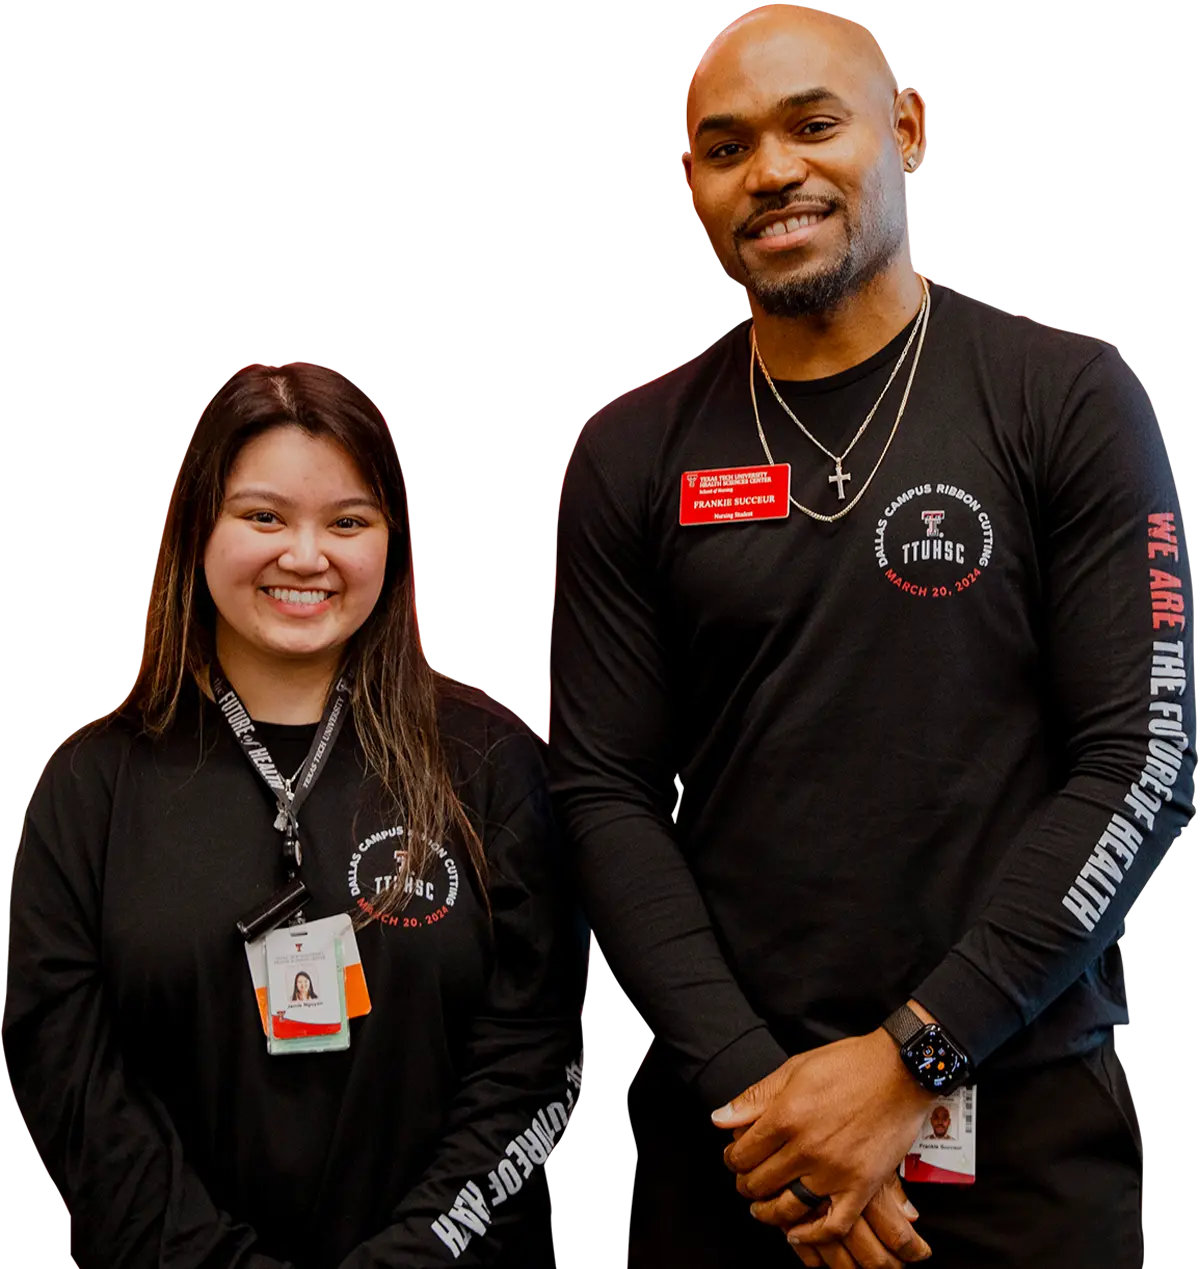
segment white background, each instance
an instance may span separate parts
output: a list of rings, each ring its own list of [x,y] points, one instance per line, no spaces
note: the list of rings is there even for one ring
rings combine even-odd
[[[446,5],[259,3],[141,6],[111,3],[10,5],[0,33],[0,109],[3,119],[3,302],[4,682],[0,867],[7,874],[24,807],[47,756],[67,734],[121,700],[137,669],[146,599],[170,488],[197,415],[221,383],[244,363],[310,360],[337,368],[366,390],[390,420],[409,484],[422,632],[432,664],[499,697],[545,734],[556,507],[562,472],[582,422],[612,397],[692,357],[745,315],[744,295],[721,274],[692,211],[681,170],[686,83],[705,45],[739,10],[726,2]],[[909,182],[914,262],[928,276],[1001,307],[1115,342],[1147,385],[1169,443],[1187,519],[1197,521],[1194,199],[1193,19],[1174,5],[891,3],[863,0],[847,12],[875,31],[902,83],[918,87],[929,105],[927,162]],[[1171,854],[1129,920],[1125,946],[1134,1025],[1119,1036],[1145,1134],[1147,1264],[1173,1265],[1191,1244],[1195,1112],[1193,923],[1199,874],[1193,831]],[[595,955],[586,1013],[587,1063],[582,1105],[550,1167],[561,1269],[622,1265],[633,1159],[623,1097],[648,1035]],[[0,1261],[58,1269],[68,1264],[68,1217],[30,1143],[6,1084],[0,1090]]]

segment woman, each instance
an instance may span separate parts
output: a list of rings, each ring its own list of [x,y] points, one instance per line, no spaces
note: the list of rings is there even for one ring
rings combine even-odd
[[[175,487],[154,580],[141,671],[124,706],[73,738],[51,760],[30,805],[15,871],[4,1045],[15,1092],[34,1139],[72,1214],[73,1255],[83,1267],[310,1266],[554,1265],[543,1164],[578,1090],[584,940],[566,896],[545,793],[540,744],[516,718],[483,695],[432,673],[418,643],[404,481],[383,416],[353,384],[326,368],[300,364],[239,371],[203,412]],[[351,911],[371,1012],[350,1022],[346,1050],[269,1055],[243,940],[299,913],[308,921]]]
[[[311,978],[305,971],[299,971],[295,976],[291,1000],[300,1001],[317,1000],[318,996],[314,990]]]

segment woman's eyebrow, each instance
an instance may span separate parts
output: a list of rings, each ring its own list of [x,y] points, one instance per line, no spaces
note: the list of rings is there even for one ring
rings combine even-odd
[[[266,501],[285,508],[295,507],[295,501],[266,487],[248,487],[233,491],[224,499],[227,503],[245,501]],[[378,501],[369,495],[357,495],[326,504],[325,510],[340,510],[358,507],[365,507],[378,510],[379,506]]]

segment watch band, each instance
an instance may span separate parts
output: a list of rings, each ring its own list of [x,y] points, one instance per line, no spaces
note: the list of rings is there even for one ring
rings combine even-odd
[[[892,1037],[901,1048],[928,1025],[905,1003],[897,1009],[883,1022],[882,1026]]]

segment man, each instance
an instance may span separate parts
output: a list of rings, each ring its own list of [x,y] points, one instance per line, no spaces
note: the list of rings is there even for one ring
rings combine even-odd
[[[952,1140],[953,1136],[950,1131],[952,1119],[950,1108],[942,1104],[934,1105],[929,1115],[930,1132],[926,1135],[926,1139],[947,1140]]]
[[[899,91],[880,50],[862,27],[813,11],[774,5],[735,22],[706,52],[689,91],[686,179],[721,266],[747,290],[752,317],[691,363],[609,405],[584,428],[563,485],[553,655],[552,776],[594,927],[613,970],[657,1037],[629,1095],[639,1155],[631,1230],[631,1266],[775,1266],[893,1266],[925,1257],[967,1268],[1141,1264],[1140,1143],[1111,1028],[1127,1019],[1117,943],[1124,914],[1192,810],[1190,590],[1176,495],[1152,409],[1113,347],[1006,315],[921,278],[910,263],[903,182],[924,156],[924,105],[914,90]],[[918,1137],[936,1098],[957,1106],[955,1166],[927,1167]],[[908,1184],[921,1220],[895,1177],[904,1160]],[[684,791],[673,825],[674,776]]]

